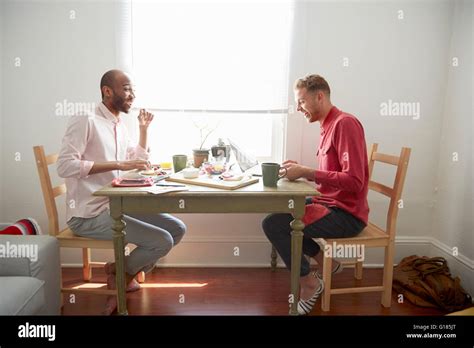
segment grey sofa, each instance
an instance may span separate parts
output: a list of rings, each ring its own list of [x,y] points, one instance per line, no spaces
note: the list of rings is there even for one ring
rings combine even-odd
[[[60,286],[60,271],[59,244],[55,237],[40,235],[24,236],[10,235],[0,235],[0,315],[59,315],[61,303]]]

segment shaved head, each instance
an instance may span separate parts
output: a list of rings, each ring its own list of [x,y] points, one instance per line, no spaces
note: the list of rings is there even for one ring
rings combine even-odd
[[[105,73],[102,77],[100,83],[100,87],[103,99],[104,97],[103,87],[105,86],[113,89],[115,84],[115,82],[119,76],[122,76],[126,74],[124,72],[120,70],[114,69],[115,70],[110,70]]]
[[[128,113],[135,97],[131,77],[126,73],[120,70],[114,69],[106,72],[102,77],[100,83],[101,94],[103,103],[116,115],[120,112]]]

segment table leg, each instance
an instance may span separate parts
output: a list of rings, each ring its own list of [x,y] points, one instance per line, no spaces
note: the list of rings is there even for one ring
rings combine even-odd
[[[272,244],[271,259],[271,270],[273,273],[276,269],[277,263],[277,252],[274,246]]]
[[[114,230],[113,238],[115,259],[116,273],[117,301],[118,304],[117,311],[119,315],[128,315],[126,304],[125,263],[124,246],[125,248],[125,233],[124,231],[126,224],[123,219],[121,203],[121,198],[110,198],[110,206],[111,216],[114,220],[113,230]]]
[[[302,216],[294,215],[295,219],[290,223],[292,229],[291,236],[291,290],[293,301],[290,308],[290,315],[298,315],[297,306],[299,299],[299,284],[301,261],[302,253],[303,231],[305,226],[300,217]]]

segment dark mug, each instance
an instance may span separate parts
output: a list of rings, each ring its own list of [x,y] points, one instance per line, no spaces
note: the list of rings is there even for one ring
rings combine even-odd
[[[277,184],[278,180],[286,176],[287,172],[287,168],[283,168],[285,171],[285,173],[281,175],[279,173],[281,168],[280,164],[276,163],[262,163],[261,168],[262,166],[263,185],[269,187],[277,187]]]
[[[185,155],[174,155],[173,157],[173,161],[174,171],[175,173],[179,172],[185,168],[186,168],[187,164],[187,156]]]

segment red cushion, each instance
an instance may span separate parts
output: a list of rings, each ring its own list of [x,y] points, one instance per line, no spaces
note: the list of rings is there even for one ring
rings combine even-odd
[[[34,219],[30,218],[25,218],[27,219],[22,219],[17,221],[16,223],[12,225],[7,227],[1,231],[0,230],[0,235],[34,235],[41,234],[41,230],[38,224]]]

